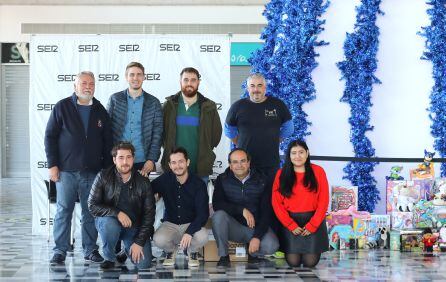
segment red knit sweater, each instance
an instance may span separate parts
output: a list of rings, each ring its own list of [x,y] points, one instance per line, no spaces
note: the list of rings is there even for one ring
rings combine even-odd
[[[311,192],[303,186],[304,173],[296,172],[296,182],[292,190],[292,194],[290,198],[284,197],[279,191],[279,179],[282,171],[281,169],[277,172],[273,186],[272,199],[272,205],[276,215],[280,221],[288,230],[292,231],[298,227],[298,224],[289,216],[289,212],[306,212],[315,211],[315,213],[305,227],[309,231],[313,233],[317,230],[324,219],[325,219],[329,200],[328,183],[325,172],[322,167],[312,164],[312,168],[314,172],[318,185],[316,192]]]

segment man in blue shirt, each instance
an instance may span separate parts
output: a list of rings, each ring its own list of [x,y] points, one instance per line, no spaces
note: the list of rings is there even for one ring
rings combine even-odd
[[[108,112],[110,116],[113,135],[113,141],[115,145],[120,141],[127,141],[132,143],[135,149],[134,169],[139,171],[142,175],[147,177],[151,171],[155,169],[155,165],[160,155],[160,149],[162,140],[163,124],[163,117],[161,105],[158,99],[142,89],[142,86],[145,79],[144,66],[138,62],[132,62],[127,65],[125,73],[125,78],[129,84],[129,88],[111,95],[107,108]],[[123,263],[127,258],[124,252],[120,250],[120,243],[118,243],[116,250],[118,254],[117,261]]]
[[[129,84],[129,88],[111,95],[107,108],[111,120],[114,145],[121,141],[129,141],[135,146],[135,161],[134,168],[140,171],[143,176],[147,176],[154,169],[160,155],[163,126],[163,118],[161,105],[159,100],[155,97],[143,90],[142,87],[145,77],[144,69],[143,65],[137,62],[132,62],[127,65],[125,73],[126,80]]]
[[[169,153],[169,165],[170,171],[166,172],[154,180],[152,183],[154,193],[158,193],[164,200],[166,208],[163,222],[154,235],[153,240],[155,245],[164,250],[167,254],[166,258],[163,263],[164,266],[173,266],[175,263],[175,253],[177,245],[180,244],[180,247],[188,250],[189,257],[188,264],[189,267],[195,267],[199,266],[197,255],[198,250],[205,245],[208,240],[208,230],[204,228],[209,216],[208,195],[206,185],[198,176],[188,171],[190,163],[187,152],[183,147],[173,148]]]

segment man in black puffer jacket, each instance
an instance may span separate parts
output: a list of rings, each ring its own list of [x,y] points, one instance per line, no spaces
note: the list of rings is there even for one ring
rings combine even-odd
[[[272,214],[271,199],[271,184],[266,181],[264,175],[250,169],[250,158],[248,154],[245,150],[239,148],[233,150],[228,156],[229,167],[226,171],[218,176],[215,183],[215,188],[212,202],[215,212],[212,218],[212,226],[213,234],[216,240],[220,259],[217,266],[221,266],[226,267],[230,265],[228,250],[228,241],[240,242],[249,244],[248,251],[248,263],[253,263],[260,262],[258,255],[273,254],[279,246],[278,240],[276,236],[269,227],[271,223]]]
[[[95,218],[96,227],[103,242],[103,253],[105,260],[100,266],[104,269],[108,269],[114,267],[116,258],[115,251],[116,243],[120,240],[124,241],[125,250],[127,254],[137,266],[140,270],[150,267],[152,257],[150,240],[154,231],[153,226],[155,215],[155,202],[149,179],[143,176],[133,168],[135,149],[131,143],[127,142],[119,142],[112,150],[113,161],[115,166],[101,171],[97,176],[93,184],[88,201],[88,207],[90,212]]]

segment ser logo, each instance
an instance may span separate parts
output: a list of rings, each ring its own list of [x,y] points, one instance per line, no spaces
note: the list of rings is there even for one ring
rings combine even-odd
[[[119,81],[119,75],[117,74],[99,74],[99,81]]]
[[[160,73],[149,73],[145,74],[145,80],[153,81],[157,81],[161,80],[160,77]]]
[[[132,44],[134,45],[119,45],[119,50],[117,51],[122,52],[136,52],[140,51],[140,45],[136,44]]]
[[[56,45],[38,45],[37,48],[37,52],[58,52],[58,46]]]
[[[47,218],[41,218],[40,221],[40,225],[43,225],[41,226],[47,225],[47,220],[48,222]],[[54,218],[49,218],[49,225],[53,225],[54,223]]]
[[[56,104],[37,104],[37,111],[51,111],[55,105]]]
[[[99,52],[99,45],[79,45],[78,48],[78,52]]]
[[[221,46],[219,45],[200,45],[200,52],[205,52],[214,53],[221,52],[220,49],[221,51]]]
[[[166,51],[175,52],[179,52],[180,50],[180,44],[160,44],[160,51]]]
[[[65,74],[59,74],[61,75],[57,75],[57,81],[60,82],[74,82],[76,77],[77,76],[73,74],[69,74],[63,75]]]
[[[37,168],[48,168],[48,164],[47,161],[38,161],[37,164]]]
[[[213,164],[213,168],[222,168],[223,162],[221,161],[215,161],[214,166]]]

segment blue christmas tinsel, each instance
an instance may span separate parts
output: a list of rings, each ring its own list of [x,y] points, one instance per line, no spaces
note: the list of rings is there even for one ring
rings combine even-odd
[[[378,50],[379,40],[378,42],[379,30],[376,24],[377,15],[382,13],[379,8],[381,0],[361,0],[361,4],[356,8],[357,14],[353,33],[347,33],[346,39],[344,43],[344,50],[345,60],[336,64],[343,74],[341,79],[345,80],[345,89],[340,102],[350,103],[350,111],[351,115],[349,122],[351,126],[350,139],[353,146],[355,157],[373,157],[375,154],[375,150],[366,135],[367,131],[373,130],[373,126],[369,124],[370,118],[371,96],[373,84],[381,83],[374,74],[377,68],[377,62],[376,55]],[[376,162],[351,162],[343,169],[346,174],[343,178],[349,180],[353,185],[358,186],[358,205],[360,210],[373,212],[376,204],[380,199],[379,192],[376,186],[376,181],[372,175]]]
[[[422,27],[423,32],[419,33],[426,38],[425,45],[426,50],[421,58],[422,59],[431,61],[433,66],[433,71],[434,85],[430,97],[429,116],[432,122],[431,129],[431,133],[434,138],[434,149],[439,152],[441,158],[446,158],[446,0],[434,0],[425,2],[432,7],[427,10],[431,22],[430,26]],[[441,176],[446,177],[446,163],[441,163]]]
[[[276,96],[286,103],[293,117],[294,129],[294,134],[281,142],[281,150],[285,149],[290,140],[303,139],[310,134],[308,128],[311,124],[307,119],[307,114],[303,111],[302,106],[315,98],[315,89],[311,74],[318,64],[315,59],[318,55],[315,51],[315,47],[329,44],[323,41],[318,41],[317,36],[323,30],[322,26],[326,21],[319,19],[329,5],[329,1],[319,0],[272,0],[266,6],[264,15],[269,22],[261,35],[261,39],[265,40],[264,46],[252,55],[250,61],[252,68],[251,72],[261,72],[268,81],[267,95]]]

